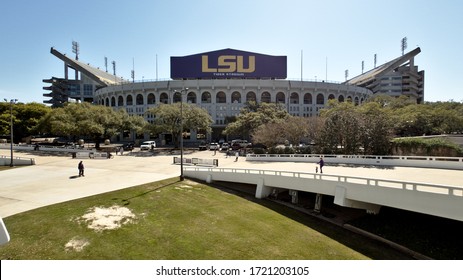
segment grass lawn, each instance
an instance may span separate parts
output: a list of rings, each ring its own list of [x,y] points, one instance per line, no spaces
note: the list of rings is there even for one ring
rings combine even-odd
[[[226,259],[319,259],[323,260],[338,259],[344,260],[357,259],[402,259],[407,257],[383,245],[357,235],[343,229],[277,204],[263,200],[254,201],[216,188],[191,181],[180,182],[175,178],[169,180],[161,181],[37,209],[5,218],[4,221],[10,233],[11,241],[0,248],[0,256],[1,260],[14,259],[91,259],[134,259],[138,260],[207,259],[221,260]],[[129,211],[117,228],[100,230],[90,228],[92,220],[85,220],[83,216],[112,208]],[[100,212],[100,223],[110,216]]]

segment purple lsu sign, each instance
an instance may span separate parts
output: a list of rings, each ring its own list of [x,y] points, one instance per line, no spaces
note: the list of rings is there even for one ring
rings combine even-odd
[[[231,49],[224,49],[216,51],[180,57],[171,57],[171,79],[191,79],[214,78],[256,78],[285,79],[287,76],[287,56],[272,56],[254,53]]]

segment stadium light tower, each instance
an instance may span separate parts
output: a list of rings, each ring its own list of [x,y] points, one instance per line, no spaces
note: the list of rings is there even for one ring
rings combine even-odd
[[[76,60],[78,60],[78,56],[80,51],[79,44],[78,42],[74,41],[72,43],[72,52],[75,53],[76,57]]]
[[[401,44],[402,55],[404,55],[404,52],[407,47],[407,37],[404,37],[403,39],[402,37]]]
[[[13,103],[14,105],[17,101],[17,99],[12,99],[9,101],[10,105],[10,154],[11,158],[10,163],[10,167],[12,167],[14,166],[13,155],[13,116],[12,111]],[[6,102],[8,102],[7,98],[3,100]]]

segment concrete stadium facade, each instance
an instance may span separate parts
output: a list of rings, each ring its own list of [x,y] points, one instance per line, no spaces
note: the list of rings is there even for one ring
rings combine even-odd
[[[186,103],[194,104],[208,111],[213,120],[213,133],[205,137],[207,141],[217,141],[225,136],[220,133],[227,124],[227,117],[237,116],[242,108],[250,101],[282,104],[290,114],[294,116],[309,117],[318,116],[321,109],[325,108],[330,99],[335,99],[341,102],[351,102],[355,104],[361,104],[374,93],[370,89],[358,86],[322,81],[304,81],[269,79],[198,79],[194,80],[141,81],[108,86],[97,90],[94,95],[94,103],[118,109],[125,109],[129,114],[142,116],[148,121],[152,121],[154,116],[147,114],[148,109],[163,104],[170,104],[182,101]],[[202,134],[191,130],[190,136],[187,142],[196,142],[204,139]],[[158,135],[150,135],[144,134],[142,140],[158,138]],[[133,139],[134,135],[125,135],[123,139],[117,139],[123,141]],[[162,135],[160,140],[166,140]]]

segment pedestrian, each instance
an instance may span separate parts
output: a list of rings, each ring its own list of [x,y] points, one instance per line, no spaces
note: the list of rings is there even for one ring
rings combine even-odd
[[[324,161],[322,157],[320,157],[320,159],[318,163],[320,167],[320,173],[323,173],[322,169],[324,165]]]
[[[216,154],[217,148],[215,145],[214,149],[214,153],[213,156],[217,155]]]
[[[80,161],[78,165],[79,175],[79,177],[84,176],[84,166],[83,161]]]
[[[239,157],[239,153],[238,149],[235,153],[235,162],[237,162]]]

